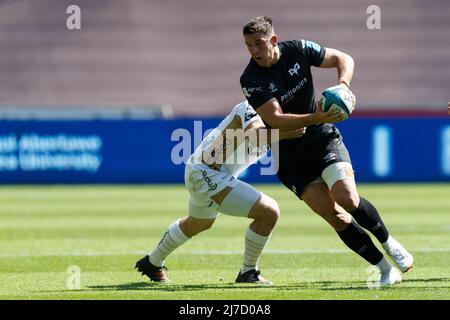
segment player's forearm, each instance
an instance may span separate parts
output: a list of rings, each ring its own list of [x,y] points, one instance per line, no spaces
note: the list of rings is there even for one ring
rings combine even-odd
[[[263,149],[267,146],[272,144],[277,143],[281,140],[285,140],[298,138],[304,135],[306,128],[303,127],[301,128],[289,130],[271,129],[265,127],[261,127],[254,130],[249,131],[246,135],[248,138],[250,143],[262,149]]]
[[[349,55],[342,53],[342,54],[338,56],[337,66],[338,78],[338,82],[339,84],[343,83],[348,87],[350,87],[350,83],[352,79],[354,68],[354,62],[353,58]]]
[[[297,129],[310,126],[314,124],[320,123],[319,119],[312,113],[308,114],[279,114],[275,117],[274,117],[270,123],[271,127],[283,130],[288,130]]]
[[[274,140],[278,140],[278,132],[273,132],[269,129],[265,127],[259,127],[257,128],[252,128],[252,129],[245,132],[245,135],[248,139],[251,144],[261,148],[265,147],[267,145],[272,143],[272,135],[274,139]]]

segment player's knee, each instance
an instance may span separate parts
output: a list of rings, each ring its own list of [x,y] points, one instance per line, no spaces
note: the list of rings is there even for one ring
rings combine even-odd
[[[267,208],[266,212],[267,218],[271,224],[275,225],[277,222],[280,216],[280,209],[278,203],[274,200],[270,198],[270,203]]]
[[[272,201],[267,202],[263,207],[262,218],[266,223],[268,225],[274,226],[277,222],[280,215],[280,210],[278,204],[278,203],[271,199]]]
[[[358,208],[359,204],[359,197],[358,193],[352,192],[349,190],[344,190],[335,195],[334,194],[335,200],[336,202],[348,212],[352,212],[356,210]]]
[[[280,211],[278,203],[273,199],[267,196],[263,195],[262,196],[255,207],[252,211],[249,217],[259,221],[264,221],[268,225],[275,225],[280,215]]]

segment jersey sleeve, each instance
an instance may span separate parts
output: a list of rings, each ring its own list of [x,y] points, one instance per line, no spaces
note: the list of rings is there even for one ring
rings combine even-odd
[[[262,121],[260,117],[252,107],[248,104],[246,104],[246,106],[245,110],[243,114],[243,129],[245,130],[251,123],[260,119],[262,123]]]
[[[261,81],[250,79],[247,77],[241,77],[240,81],[242,90],[245,97],[251,106],[256,109],[266,102],[274,97],[273,94],[269,91],[268,86],[265,86]]]
[[[312,65],[318,67],[322,64],[325,54],[326,48],[312,41],[308,40],[302,40],[300,41],[299,42],[300,46],[299,46],[302,53],[307,59],[307,60],[311,66]]]

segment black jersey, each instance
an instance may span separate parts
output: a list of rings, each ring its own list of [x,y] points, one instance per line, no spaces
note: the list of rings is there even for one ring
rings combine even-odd
[[[325,56],[325,48],[311,41],[305,40],[293,40],[278,43],[281,55],[279,60],[272,67],[261,67],[252,59],[241,76],[240,80],[242,89],[245,96],[250,104],[255,110],[269,100],[275,97],[279,102],[284,113],[301,114],[313,113],[315,110],[315,95],[313,81],[311,71],[311,66],[320,66]],[[315,125],[308,127],[304,136],[297,139],[281,141],[280,145],[281,157],[287,156],[300,147],[305,146],[316,140],[323,133],[330,130],[330,125]],[[270,127],[267,123],[266,126]]]

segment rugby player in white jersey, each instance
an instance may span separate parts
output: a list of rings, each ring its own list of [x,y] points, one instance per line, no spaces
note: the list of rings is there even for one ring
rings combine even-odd
[[[202,142],[188,160],[185,169],[185,184],[190,194],[188,210],[189,215],[172,223],[169,227],[156,247],[150,254],[137,261],[136,266],[139,272],[156,282],[167,282],[164,263],[169,254],[195,235],[211,227],[220,212],[229,215],[253,219],[248,228],[245,235],[245,246],[243,264],[235,281],[241,283],[271,284],[270,281],[261,276],[258,266],[258,260],[274,228],[280,214],[277,202],[273,199],[244,182],[238,179],[239,174],[261,158],[270,145],[276,143],[280,139],[291,139],[301,137],[304,132],[304,128],[287,131],[272,130],[266,129],[261,119],[246,100],[236,105],[231,112]]]

